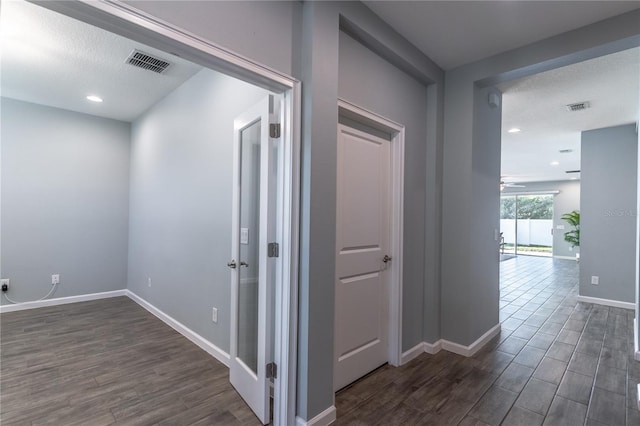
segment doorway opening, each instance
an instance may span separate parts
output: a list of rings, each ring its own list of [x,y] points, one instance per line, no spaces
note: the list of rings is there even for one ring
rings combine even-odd
[[[3,122],[3,159],[20,167],[3,170],[3,219],[13,223],[12,229],[34,229],[31,233],[19,236],[24,244],[15,244],[3,227],[3,246],[13,248],[2,269],[17,282],[29,282],[29,274],[48,258],[55,258],[55,270],[63,277],[56,296],[70,298],[117,289],[140,304],[228,367],[237,359],[252,366],[255,376],[250,390],[237,389],[263,423],[295,424],[295,414],[299,169],[299,82],[247,60],[125,4],[98,2],[45,2],[38,4],[17,1],[3,6],[3,26],[13,7],[20,18],[9,20],[11,42],[3,42],[2,113],[11,119]],[[246,183],[251,183],[249,208],[246,221],[233,228],[234,148],[247,141]],[[259,134],[249,122],[245,136],[234,140],[234,120],[264,98]],[[18,209],[41,197],[57,201],[49,210],[32,208],[28,216]],[[36,58],[53,60],[22,70],[19,54],[28,51]],[[272,155],[258,167],[250,148],[266,145]],[[42,167],[33,154],[47,148],[56,167]],[[245,284],[243,297],[232,299],[229,282],[232,278]],[[65,240],[65,247],[52,245],[55,256],[47,252],[47,238],[58,235]],[[254,308],[263,328],[256,327],[256,318],[232,310],[242,306]],[[32,299],[27,285],[15,286],[16,299]],[[90,41],[99,52],[94,58],[76,41],[80,44]],[[264,388],[260,411],[250,393]],[[43,246],[42,253],[16,252],[22,247]],[[264,281],[266,292],[257,299],[250,297]],[[234,353],[231,337],[241,335],[240,346]],[[24,44],[40,36],[41,42],[26,46],[17,39],[24,33]],[[234,253],[234,241],[246,249],[241,257]],[[232,259],[237,260],[242,276],[235,278]],[[273,417],[268,402],[273,387]],[[18,172],[32,175],[28,184]],[[108,135],[98,132],[98,127],[109,129]],[[13,141],[4,132],[11,126]],[[48,215],[47,221],[39,219],[38,214]],[[59,76],[52,86],[51,75]],[[83,62],[87,56],[95,63]]]
[[[342,388],[385,363],[397,366],[401,363],[402,273],[403,249],[404,136],[404,126],[341,99],[339,103],[337,201],[336,272],[334,390]]]
[[[538,194],[536,195],[501,195],[500,215],[501,257],[511,255],[526,255],[548,257],[553,257],[553,214],[554,194]]]

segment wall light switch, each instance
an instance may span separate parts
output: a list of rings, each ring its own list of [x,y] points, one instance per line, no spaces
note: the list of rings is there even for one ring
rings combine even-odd
[[[556,229],[560,230],[564,230],[565,228],[565,226],[563,225],[558,225],[557,224]]]
[[[599,285],[599,276],[592,276],[591,279],[591,284],[594,285]]]
[[[245,245],[249,244],[249,229],[247,228],[241,228],[240,231],[240,244],[244,244]]]
[[[217,308],[213,307],[212,310],[212,321],[215,323],[217,323],[218,317],[218,313]]]

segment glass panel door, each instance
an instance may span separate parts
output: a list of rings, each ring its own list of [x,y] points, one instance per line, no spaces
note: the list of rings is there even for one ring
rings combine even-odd
[[[257,121],[241,131],[240,140],[240,197],[239,245],[240,249],[239,260],[238,307],[237,348],[237,358],[244,363],[249,370],[257,375],[257,358],[258,344],[257,340],[258,312],[259,254],[258,246],[260,231],[260,138],[261,122]]]
[[[232,233],[232,259],[228,264],[231,270],[230,381],[262,423],[267,424],[270,420],[270,379],[267,374],[267,365],[273,361],[273,313],[275,272],[278,258],[268,256],[269,243],[276,241],[276,208],[278,193],[277,187],[279,162],[276,140],[270,137],[270,120],[277,120],[275,98],[270,95],[236,119],[234,125],[234,155]]]

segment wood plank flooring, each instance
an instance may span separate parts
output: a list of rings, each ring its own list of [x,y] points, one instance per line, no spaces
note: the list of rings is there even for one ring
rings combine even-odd
[[[471,359],[443,351],[435,355],[425,354],[400,368],[383,367],[336,394],[338,425],[541,425],[640,425],[640,414],[635,403],[635,385],[640,382],[640,363],[633,360],[633,311],[576,302],[577,270],[576,262],[519,256],[501,263],[501,288],[500,317],[503,332]],[[124,297],[2,314],[0,320],[0,425],[116,425],[260,425],[256,418],[228,382],[228,369],[129,299]]]
[[[229,383],[226,367],[126,297],[114,298],[17,312],[3,313],[0,317],[0,422],[3,426],[18,425],[150,425],[257,425],[261,424]]]
[[[501,333],[475,356],[467,358],[443,351],[435,355],[424,354],[400,368],[384,366],[336,394],[338,416],[337,425],[447,425],[476,426],[490,425],[633,426],[640,425],[640,414],[636,402],[636,384],[640,382],[640,362],[633,361],[633,311],[576,302],[579,266],[573,261],[520,256],[501,263],[501,294],[500,307]]]

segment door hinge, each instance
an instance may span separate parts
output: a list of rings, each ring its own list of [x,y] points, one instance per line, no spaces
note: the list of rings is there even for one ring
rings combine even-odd
[[[266,378],[271,379],[276,379],[277,377],[277,365],[273,362],[266,364]]]
[[[280,138],[281,134],[281,127],[280,123],[271,123],[269,129],[271,139],[272,138]]]
[[[274,242],[270,243],[268,243],[268,257],[272,257],[271,258],[275,257],[279,257],[279,244]]]

